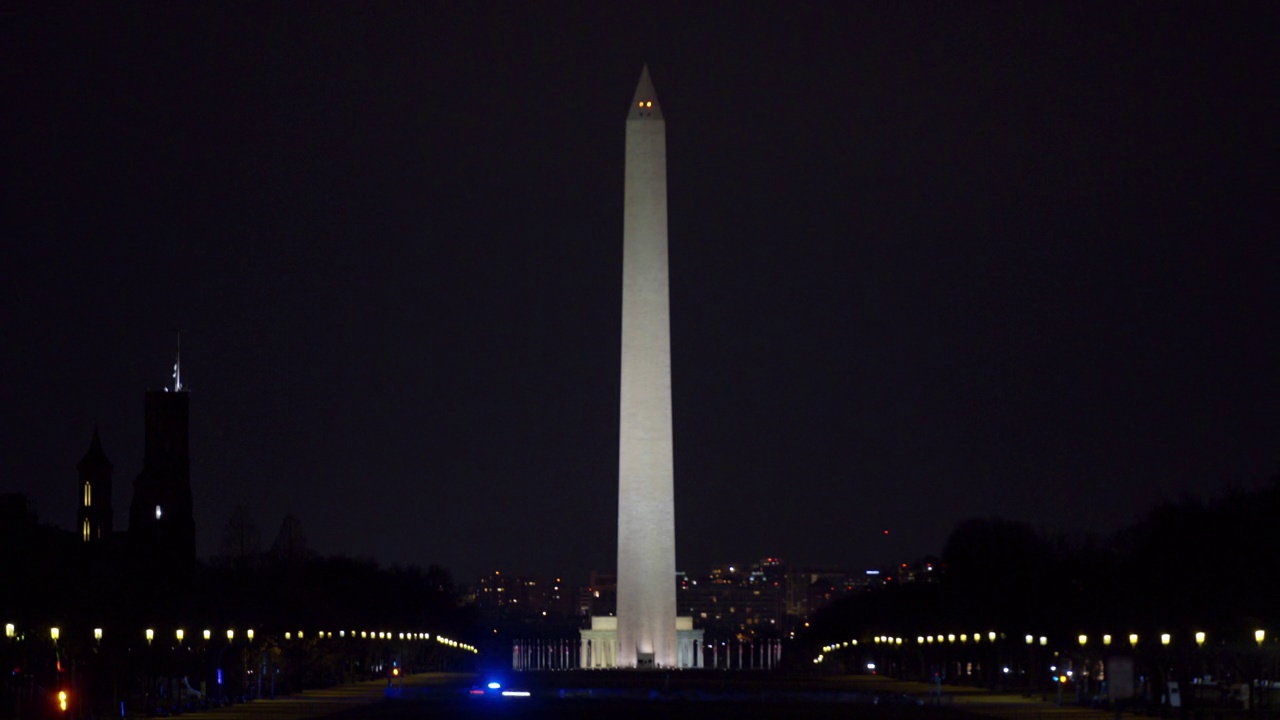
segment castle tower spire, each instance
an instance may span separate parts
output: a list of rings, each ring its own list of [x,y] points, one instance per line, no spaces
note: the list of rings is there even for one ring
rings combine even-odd
[[[98,428],[95,424],[88,450],[77,465],[78,477],[77,497],[79,529],[84,542],[101,542],[109,540],[112,532],[113,507],[112,502],[112,480],[113,466],[103,451]]]

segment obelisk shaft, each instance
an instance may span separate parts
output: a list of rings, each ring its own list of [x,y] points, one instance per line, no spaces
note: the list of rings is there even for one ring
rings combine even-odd
[[[619,666],[628,667],[650,662],[662,668],[677,665],[673,474],[673,457],[665,154],[665,124],[646,69],[642,73],[626,124],[619,484],[618,565],[617,598]]]

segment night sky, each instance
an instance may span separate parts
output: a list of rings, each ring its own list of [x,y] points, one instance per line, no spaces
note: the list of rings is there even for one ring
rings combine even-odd
[[[0,491],[28,494],[45,522],[71,528],[78,496],[75,470],[96,423],[115,469],[115,522],[122,528],[143,452],[142,392],[168,383],[177,328],[191,401],[192,478],[200,555],[215,553],[232,507],[248,505],[269,547],[286,513],[297,516],[315,551],[450,568],[465,583],[487,570],[584,578],[615,567],[624,118],[643,63],[648,62],[667,123],[678,566],[691,572],[775,554],[797,564],[858,567],[937,553],[958,520],[996,514],[1054,532],[1112,533],[1164,500],[1257,486],[1280,472],[1280,255],[1276,242],[1276,3],[833,3],[637,4],[150,3],[20,3],[1,11]]]

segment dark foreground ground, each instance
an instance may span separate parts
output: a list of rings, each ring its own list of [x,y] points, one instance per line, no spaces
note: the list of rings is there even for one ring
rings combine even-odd
[[[415,718],[555,718],[590,720],[643,717],[677,720],[700,718],[818,718],[856,718],[868,720],[945,720],[959,716],[956,706],[919,706],[915,697],[883,688],[858,686],[812,679],[729,673],[579,672],[571,673],[524,673],[498,678],[507,689],[530,693],[528,697],[505,697],[483,686],[489,678],[479,677],[463,686],[408,688],[380,704],[347,711],[332,717],[346,719],[378,718],[392,720]],[[469,694],[484,689],[485,695]]]
[[[191,718],[261,718],[265,720],[301,720],[326,717],[341,720],[432,718],[558,718],[591,720],[641,717],[677,720],[700,718],[817,718],[856,718],[860,720],[955,720],[985,718],[1000,720],[1114,720],[1114,715],[1089,708],[1065,706],[1015,692],[995,694],[973,689],[947,686],[941,699],[930,704],[927,685],[870,676],[782,676],[760,672],[578,672],[508,673],[504,676],[429,674],[406,677],[389,688],[386,682],[359,683],[184,716]],[[501,690],[527,692],[527,697],[502,697]],[[491,679],[503,684],[497,691],[485,687]]]

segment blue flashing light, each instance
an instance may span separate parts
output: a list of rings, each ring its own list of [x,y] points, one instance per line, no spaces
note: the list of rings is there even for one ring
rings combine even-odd
[[[222,670],[220,667],[217,671],[217,684],[222,686],[223,682],[223,677]]]
[[[501,689],[501,684],[495,681],[492,681],[487,684],[488,689],[495,690]]]

